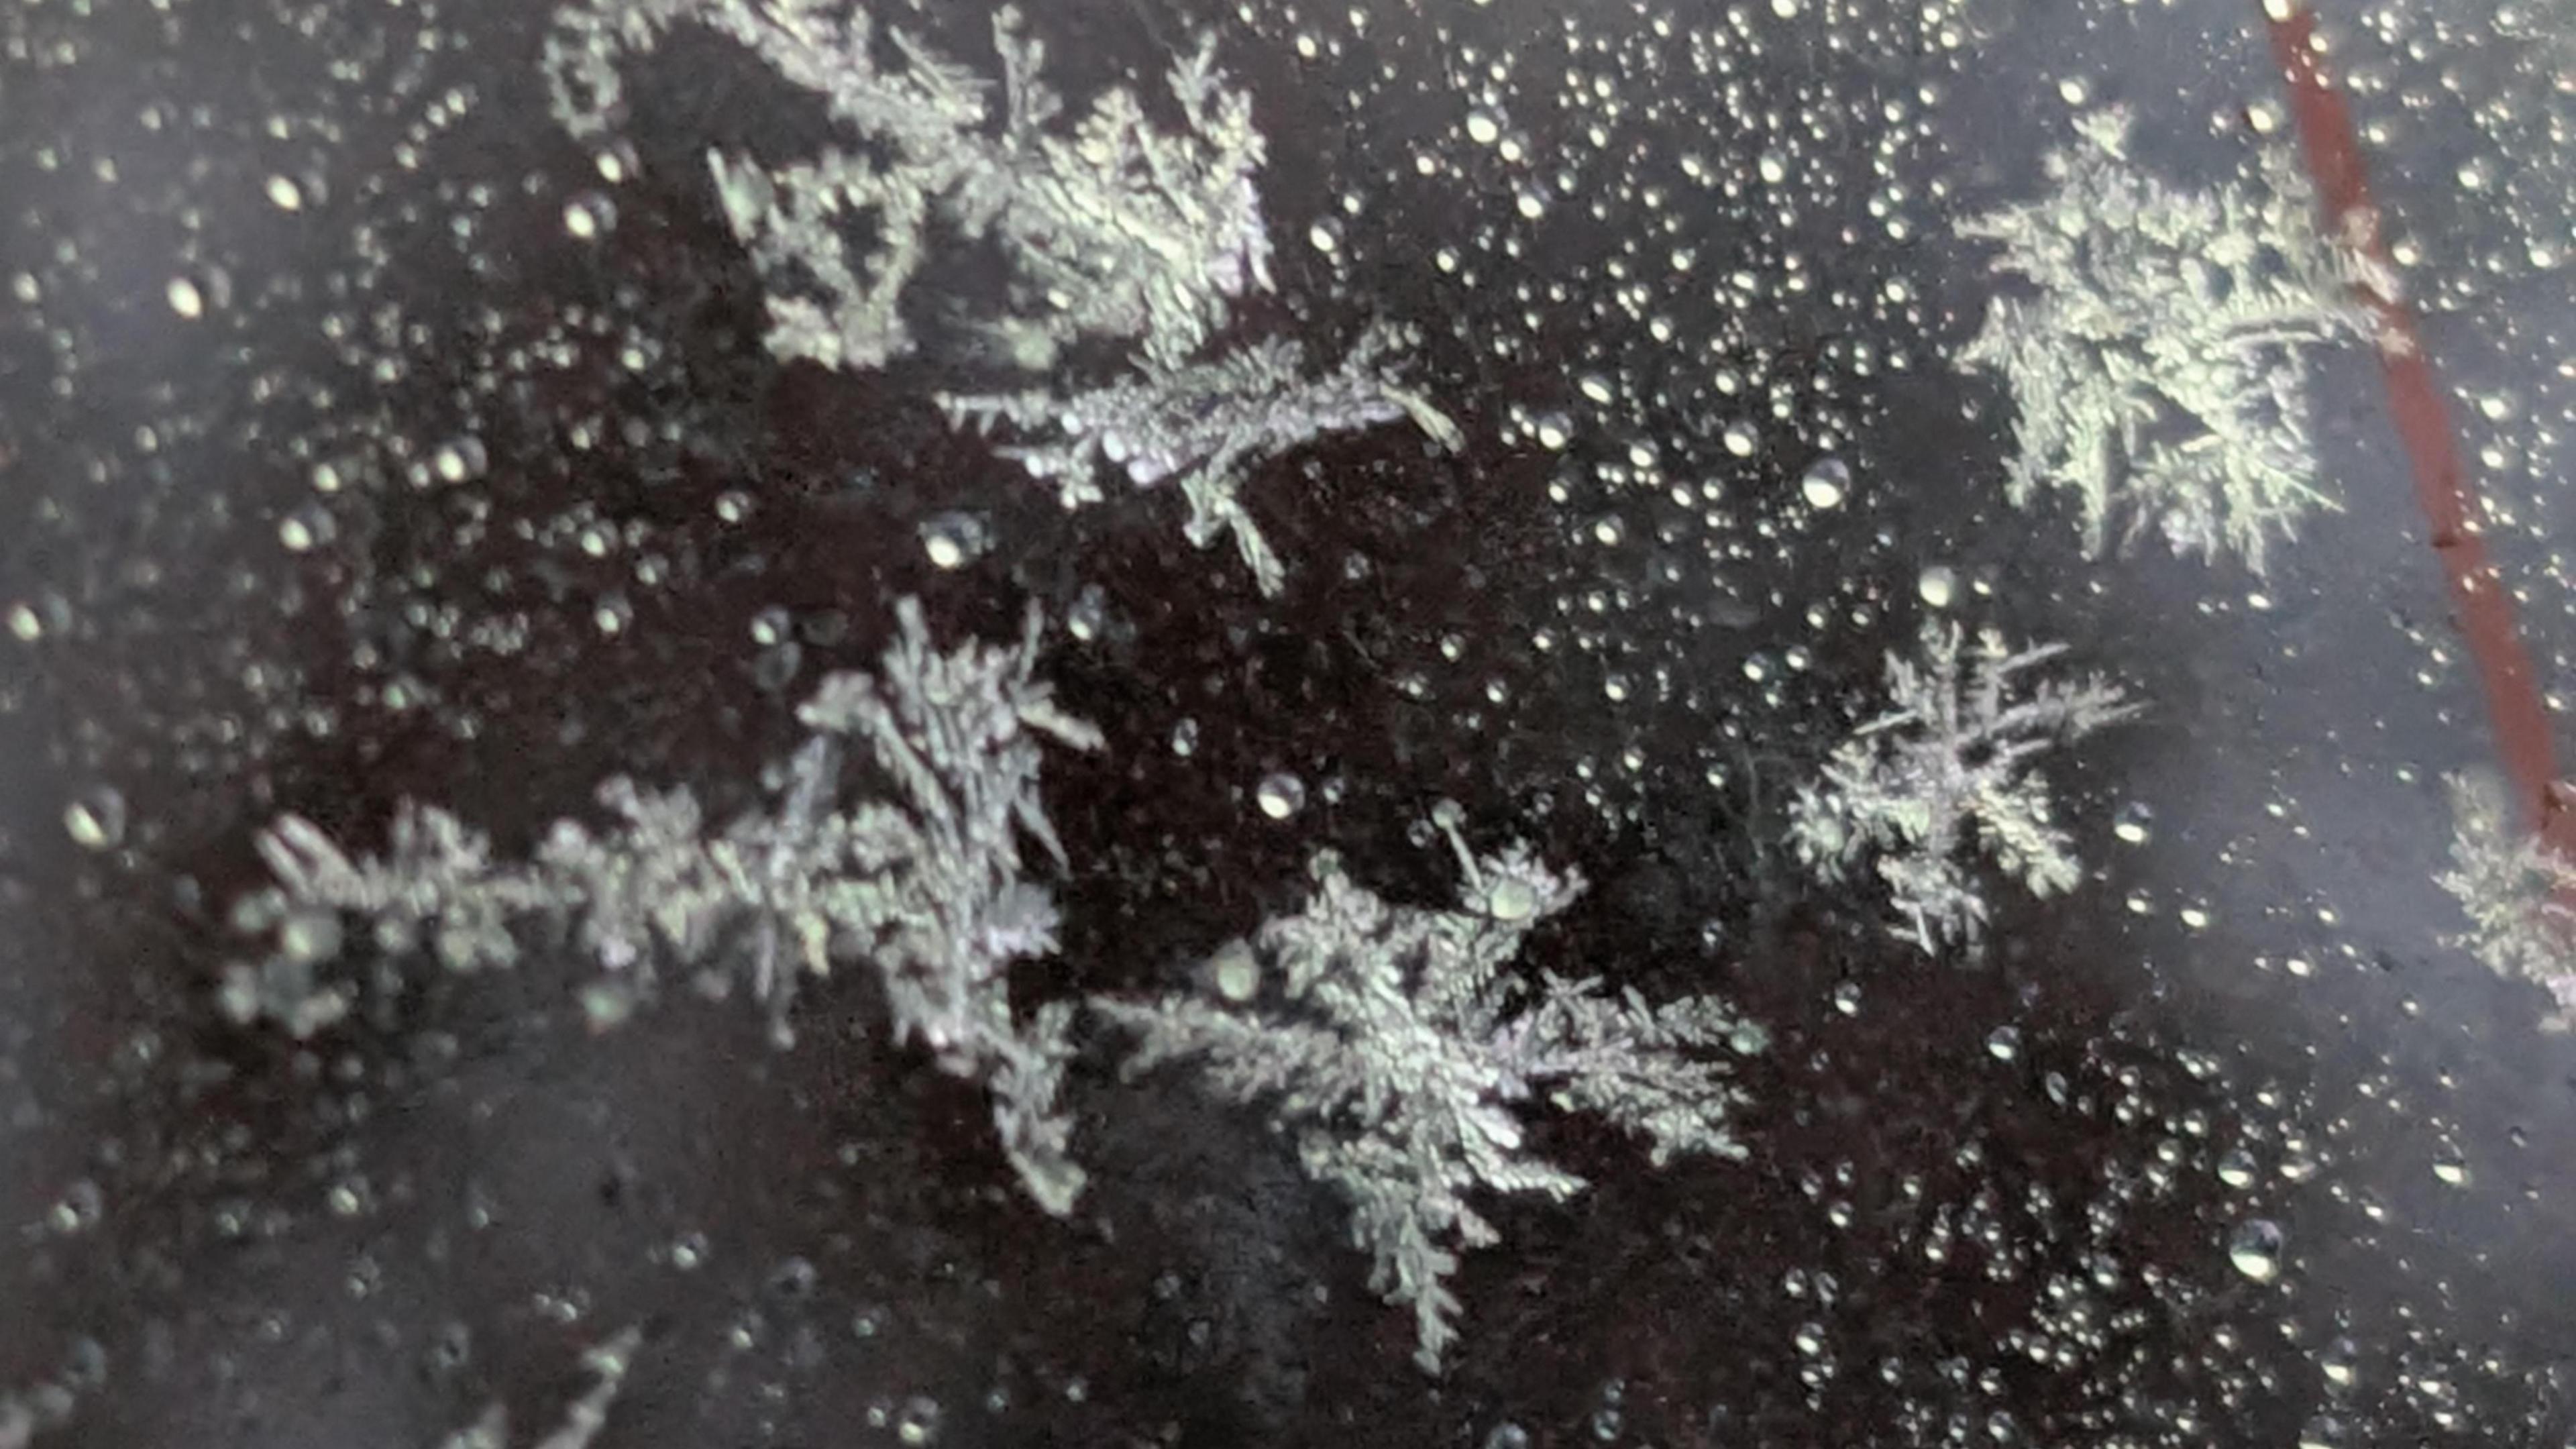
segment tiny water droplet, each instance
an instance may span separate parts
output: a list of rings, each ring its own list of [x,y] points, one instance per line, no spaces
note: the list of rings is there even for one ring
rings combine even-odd
[[[470,434],[441,444],[432,456],[432,469],[441,481],[452,484],[465,482],[481,476],[488,465],[488,455],[480,439]]]
[[[1725,449],[1731,456],[1739,458],[1751,457],[1759,448],[1760,438],[1759,432],[1751,422],[1738,419],[1729,422],[1723,431],[1722,442]]]
[[[1297,813],[1305,803],[1306,787],[1296,775],[1285,772],[1275,772],[1261,779],[1256,789],[1256,802],[1263,815],[1274,820],[1284,820]]]
[[[1186,758],[1194,753],[1200,735],[1200,727],[1194,718],[1184,718],[1176,724],[1171,739],[1171,749],[1176,756]]]
[[[2131,801],[2121,806],[2114,815],[2113,832],[2116,839],[2127,845],[2142,845],[2149,839],[2152,832],[2153,810],[2142,802]]]
[[[579,241],[594,241],[607,234],[616,225],[616,207],[606,195],[585,190],[566,203],[563,213],[563,223],[568,234]]]
[[[1997,1061],[2009,1063],[2018,1059],[2021,1046],[2021,1033],[2016,1026],[2005,1024],[1994,1029],[1986,1040],[1986,1050]]]
[[[954,570],[982,555],[990,546],[989,531],[978,517],[961,511],[950,511],[935,515],[922,523],[919,530],[926,554],[933,566],[942,570]]]
[[[127,808],[121,793],[111,786],[93,787],[66,806],[63,817],[66,830],[75,843],[89,850],[109,850],[122,842],[127,824]]]

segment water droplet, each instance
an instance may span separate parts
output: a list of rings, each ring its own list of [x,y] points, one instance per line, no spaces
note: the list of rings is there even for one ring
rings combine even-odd
[[[1728,423],[1723,432],[1722,439],[1723,445],[1729,454],[1738,458],[1750,457],[1758,450],[1760,439],[1759,432],[1751,422],[1739,419]]]
[[[1492,145],[1501,137],[1501,126],[1498,118],[1488,111],[1477,109],[1468,112],[1465,121],[1466,132],[1470,140],[1480,145]]]
[[[1607,378],[1597,373],[1586,373],[1578,381],[1578,389],[1585,398],[1597,404],[1608,404],[1614,400],[1615,394],[1612,384]]]
[[[2244,1276],[2257,1283],[2270,1283],[2278,1277],[2281,1269],[2285,1235],[2278,1225],[2267,1219],[2247,1219],[2235,1229],[2228,1243],[2228,1260]]]
[[[83,1177],[71,1183],[48,1213],[48,1222],[55,1232],[65,1235],[80,1233],[97,1224],[103,1216],[104,1200],[102,1191],[94,1181]]]
[[[2455,1144],[2445,1144],[2437,1151],[2433,1164],[2434,1176],[2443,1184],[2454,1187],[2466,1187],[2470,1182],[2472,1174],[2465,1156]]]
[[[111,786],[97,786],[65,806],[63,818],[67,832],[75,843],[89,850],[103,850],[115,847],[123,841],[127,823],[127,809],[121,793]]]
[[[2214,1168],[2216,1175],[2222,1183],[2232,1188],[2243,1188],[2251,1185],[2257,1175],[2256,1163],[2250,1152],[2242,1147],[2231,1147],[2219,1157]]]
[[[2114,816],[2113,833],[2116,839],[2127,845],[2142,845],[2151,837],[2153,810],[2144,803],[2132,801],[2121,806]]]
[[[1176,756],[1186,758],[1194,753],[1200,735],[1200,727],[1194,718],[1184,718],[1176,724],[1171,739],[1171,749]]]
[[[693,1271],[705,1262],[709,1249],[708,1240],[702,1232],[691,1231],[682,1235],[671,1246],[669,1255],[672,1266],[681,1271]]]
[[[1999,1061],[2009,1063],[2017,1060],[2021,1046],[2021,1033],[2016,1026],[2005,1024],[1994,1029],[1986,1040],[1986,1047],[1990,1056]]]
[[[906,1401],[897,1420],[896,1433],[899,1442],[908,1446],[928,1445],[938,1438],[942,1416],[941,1406],[934,1400],[921,1396],[914,1396]]]
[[[1517,191],[1515,198],[1515,210],[1524,220],[1537,220],[1545,214],[1548,205],[1545,193],[1535,186],[1524,186]]]
[[[1848,467],[1839,458],[1827,457],[1818,460],[1807,469],[1801,480],[1801,492],[1810,506],[1820,510],[1834,509],[1841,504],[1848,493],[1851,477]]]
[[[1845,1016],[1857,1016],[1861,1002],[1861,991],[1857,982],[1846,981],[1837,984],[1831,995],[1831,1004],[1838,1013]]]
[[[1330,256],[1340,251],[1342,244],[1342,228],[1338,220],[1328,217],[1317,220],[1311,225],[1308,234],[1309,243],[1317,252]]]
[[[292,212],[299,210],[303,200],[300,187],[293,179],[281,174],[274,174],[267,178],[265,185],[265,195],[272,205],[283,211]]]
[[[1528,1431],[1516,1423],[1507,1421],[1491,1429],[1482,1442],[1482,1449],[1528,1449],[1532,1441]]]
[[[2339,1393],[2349,1390],[2357,1384],[2359,1351],[2355,1342],[2347,1337],[2338,1337],[2319,1352],[2318,1362],[2324,1382],[2330,1391]]]
[[[1108,608],[1105,593],[1098,584],[1086,584],[1066,613],[1066,628],[1073,638],[1082,642],[1090,642],[1100,637],[1106,628]]]
[[[1570,421],[1562,413],[1546,413],[1535,418],[1532,425],[1534,434],[1541,446],[1551,451],[1561,451],[1571,442],[1572,428]]]
[[[1535,886],[1520,876],[1506,876],[1491,885],[1486,894],[1486,911],[1494,920],[1509,923],[1527,920],[1536,913],[1539,902]]]
[[[926,555],[933,566],[944,571],[957,569],[979,557],[990,548],[990,532],[977,516],[961,511],[948,511],[925,520],[918,529]]]
[[[1260,965],[1257,955],[1247,942],[1237,939],[1220,948],[1210,959],[1208,965],[1208,980],[1222,999],[1239,1004],[1250,1001],[1257,992],[1260,978]]]
[[[563,213],[563,223],[568,234],[579,241],[594,241],[608,233],[616,225],[616,210],[613,202],[604,194],[586,191],[567,201]]]
[[[488,465],[488,457],[484,445],[472,434],[440,444],[432,456],[432,470],[441,481],[452,484],[461,483],[481,476]]]
[[[166,300],[173,312],[183,319],[194,320],[202,316],[205,310],[205,297],[196,283],[185,277],[177,277],[170,280],[166,288]]]
[[[1306,799],[1306,787],[1296,775],[1285,772],[1275,772],[1261,779],[1256,789],[1256,802],[1263,815],[1274,820],[1284,820],[1300,811]]]
[[[1945,609],[1955,599],[1957,590],[1957,577],[1953,569],[1945,565],[1933,565],[1923,569],[1918,579],[1918,594],[1924,603],[1934,609]]]

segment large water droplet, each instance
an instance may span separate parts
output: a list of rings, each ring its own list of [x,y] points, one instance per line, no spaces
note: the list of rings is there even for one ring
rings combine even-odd
[[[91,850],[111,849],[122,842],[127,824],[127,808],[121,793],[111,786],[102,785],[89,790],[66,806],[63,817],[66,830],[76,844]]]
[[[2241,1274],[2258,1283],[2269,1283],[2279,1277],[2286,1236],[2278,1225],[2267,1219],[2255,1218],[2241,1223],[2231,1236],[2228,1246],[2229,1261]]]
[[[1837,458],[1827,457],[1818,460],[1807,469],[1801,480],[1802,495],[1810,506],[1822,510],[1838,508],[1848,494],[1851,478],[1849,467]]]

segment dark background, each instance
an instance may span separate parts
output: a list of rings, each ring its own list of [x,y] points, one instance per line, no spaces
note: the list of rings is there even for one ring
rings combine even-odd
[[[1374,316],[1424,331],[1414,375],[1469,434],[1453,456],[1396,427],[1323,441],[1263,469],[1247,496],[1291,578],[1266,600],[1231,556],[1181,544],[1177,499],[1142,491],[1069,515],[926,401],[974,368],[925,279],[925,354],[869,377],[777,365],[760,348],[759,284],[715,212],[704,149],[817,145],[823,119],[747,58],[683,36],[634,69],[615,184],[546,117],[530,4],[97,3],[0,13],[0,561],[0,697],[0,1383],[71,1389],[60,1445],[432,1445],[500,1400],[532,1444],[586,1385],[579,1352],[633,1323],[645,1339],[599,1445],[1046,1444],[2564,1444],[2576,1247],[2576,1053],[2535,1026],[2543,998],[2450,950],[2441,777],[2490,750],[2368,355],[2323,358],[2316,430],[2345,501],[2257,578],[2142,548],[2087,561],[2068,513],[2003,505],[2004,394],[1948,365],[1991,289],[1953,219],[2035,194],[2078,106],[2129,104],[2150,167],[2207,186],[2289,130],[2255,4],[1488,5],[1053,3],[1031,17],[1069,99],[1158,76],[1203,28],[1257,106],[1280,288],[1239,320],[1329,354]],[[1215,945],[1290,907],[1318,845],[1392,900],[1446,900],[1450,865],[1418,827],[1448,797],[1486,844],[1521,834],[1595,883],[1527,964],[1733,998],[1775,1041],[1747,1070],[1749,1161],[1660,1171],[1597,1123],[1548,1119],[1534,1141],[1596,1184],[1570,1206],[1495,1202],[1506,1241],[1461,1269],[1466,1333],[1444,1378],[1411,1367],[1411,1315],[1374,1299],[1339,1206],[1258,1121],[1090,1054],[1070,1091],[1094,1184],[1070,1222],[1046,1219],[1009,1182],[978,1091],[889,1046],[864,979],[810,989],[787,1053],[748,1006],[675,993],[617,1033],[583,1031],[569,961],[408,987],[307,1046],[223,1024],[210,999],[258,827],[290,808],[367,841],[405,796],[440,801],[517,849],[618,770],[743,808],[815,677],[872,661],[906,592],[950,640],[1096,600],[1096,637],[1053,635],[1042,668],[1111,748],[1049,760],[1047,799],[1069,854],[1064,951],[1014,984],[1020,1001],[1174,986]],[[2559,553],[2575,166],[2551,8],[2404,2],[2326,15],[2407,276],[2548,688],[2576,634]],[[1927,961],[1882,934],[1872,900],[1806,882],[1777,845],[1787,794],[1876,692],[1881,651],[1913,636],[1926,566],[1976,584],[1953,609],[2127,680],[2152,712],[2051,765],[2097,878],[2046,907],[2006,895],[1983,959]],[[987,12],[969,5],[905,20],[985,72]],[[992,545],[954,573],[926,561],[922,526],[962,509]],[[2240,1274],[2227,1245],[2257,1218],[2285,1234],[2277,1279]],[[1808,509],[1797,478],[1827,453],[1853,473],[1842,508]],[[112,847],[83,850],[62,825],[74,803],[122,822]],[[1249,798],[1277,770],[1310,788],[1284,823]],[[751,641],[768,610],[792,620],[796,668]],[[1522,160],[1466,139],[1475,107],[1495,113]],[[566,233],[567,205],[614,218],[598,242]],[[481,460],[463,483],[434,482],[440,448]]]

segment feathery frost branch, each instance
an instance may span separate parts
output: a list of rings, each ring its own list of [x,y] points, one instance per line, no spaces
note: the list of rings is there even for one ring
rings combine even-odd
[[[953,425],[1005,426],[1026,441],[1005,451],[1037,479],[1054,482],[1068,508],[1101,499],[1103,474],[1121,471],[1138,486],[1173,477],[1188,501],[1187,537],[1202,548],[1229,534],[1265,592],[1279,588],[1284,571],[1237,498],[1252,466],[1323,435],[1408,419],[1449,448],[1462,441],[1452,422],[1396,379],[1388,354],[1413,339],[1400,328],[1372,327],[1334,369],[1309,377],[1301,348],[1281,339],[1203,357],[1240,296],[1272,288],[1271,249],[1255,183],[1265,152],[1247,100],[1214,65],[1212,40],[1176,60],[1166,78],[1179,128],[1157,125],[1133,90],[1111,87],[1067,125],[1063,100],[1040,79],[1046,51],[1007,6],[993,20],[1000,93],[899,28],[880,31],[852,0],[586,0],[563,11],[545,44],[555,115],[578,138],[605,136],[624,106],[620,61],[655,48],[673,26],[689,21],[740,44],[789,84],[822,97],[851,146],[775,166],[716,149],[707,160],[726,222],[763,277],[772,352],[837,368],[875,368],[914,350],[902,303],[934,246],[934,227],[967,242],[991,242],[1009,269],[1001,313],[978,319],[1000,356],[1022,371],[1044,371],[1083,338],[1132,345],[1129,372],[1070,393],[1055,385],[940,399]]]
[[[2259,575],[2274,537],[2290,537],[2306,512],[2340,507],[2319,474],[2310,421],[2309,351],[2343,337],[2369,334],[2369,314],[2348,296],[2359,271],[2316,227],[2311,186],[2287,159],[2267,155],[2262,181],[2191,193],[2170,188],[2128,159],[2126,114],[2114,108],[2077,121],[2082,145],[2048,158],[2054,190],[2040,201],[2008,206],[1960,224],[1961,234],[2003,244],[1993,269],[2025,280],[2038,295],[1997,297],[1963,359],[2002,373],[2014,397],[2016,446],[2007,481],[2011,501],[2025,507],[2043,485],[2076,493],[2089,552],[2101,552],[2114,513],[2129,513],[2128,537],[2155,523],[2177,553],[2239,553]]]
[[[486,838],[434,804],[404,803],[383,856],[353,856],[308,819],[281,816],[257,843],[277,882],[236,906],[236,924],[271,939],[266,959],[228,968],[221,999],[235,1020],[272,1019],[303,1037],[346,1015],[358,997],[350,982],[322,982],[319,971],[342,953],[346,918],[367,921],[377,953],[395,960],[422,951],[456,972],[513,964],[529,937],[586,954],[609,974],[586,995],[603,1020],[665,960],[686,964],[741,960],[782,1035],[797,972],[827,974],[837,960],[871,962],[884,988],[898,1041],[919,1040],[948,1074],[987,1084],[1002,1144],[1034,1198],[1055,1213],[1068,1209],[1084,1178],[1065,1151],[1070,1128],[1055,1099],[1069,1051],[1070,1006],[1055,1005],[1021,1026],[1008,1000],[1009,965],[1053,952],[1056,913],[1046,890],[1024,877],[1023,837],[1063,861],[1037,793],[1042,740],[1092,750],[1100,734],[1058,709],[1033,671],[1041,620],[1033,608],[1019,644],[934,650],[917,600],[905,599],[879,672],[830,675],[798,712],[812,734],[788,762],[771,805],[711,831],[688,790],[650,791],[621,776],[599,787],[606,827],[558,820],[527,862],[497,860]],[[855,749],[873,763],[883,789],[844,790],[842,766]]]
[[[1094,1008],[1138,1038],[1129,1073],[1190,1061],[1208,1092],[1231,1103],[1266,1103],[1277,1126],[1294,1131],[1303,1170],[1349,1202],[1353,1243],[1372,1254],[1372,1289],[1415,1310],[1419,1365],[1437,1371],[1461,1307],[1446,1285],[1460,1250],[1493,1245],[1499,1234],[1468,1200],[1477,1191],[1543,1193],[1561,1200],[1582,1190],[1584,1180],[1524,1150],[1523,1105],[1538,1096],[1560,1109],[1596,1112],[1649,1140],[1657,1165],[1679,1154],[1743,1155],[1726,1122],[1741,1096],[1712,1050],[1759,1051],[1763,1036],[1709,997],[1652,1006],[1636,993],[1543,974],[1535,984],[1507,969],[1533,927],[1564,909],[1582,889],[1579,876],[1551,869],[1518,844],[1484,857],[1467,850],[1452,806],[1435,817],[1454,847],[1463,876],[1456,906],[1442,911],[1391,905],[1351,880],[1331,851],[1312,860],[1313,893],[1301,913],[1275,918],[1211,963],[1212,996],[1173,995],[1151,1003],[1098,999]]]
[[[2470,928],[2452,939],[2498,975],[2531,981],[2549,992],[2554,1010],[2542,1021],[2548,1031],[2567,1031],[2576,1021],[2576,867],[2533,834],[2516,829],[2502,787],[2491,778],[2461,774],[2446,781],[2456,823],[2451,868],[2435,878],[2459,902]]]
[[[1989,911],[1965,857],[1979,850],[2039,896],[2068,891],[2082,876],[2067,833],[2055,823],[2047,784],[2030,770],[2035,757],[2054,744],[2130,718],[2138,711],[2120,689],[2095,677],[2080,683],[2027,683],[2018,676],[2064,652],[2058,643],[2015,651],[1993,629],[1982,632],[1971,651],[1959,626],[1935,621],[1923,627],[1920,663],[1892,652],[1887,656],[1888,710],[1852,732],[1825,761],[1818,784],[1800,786],[1791,809],[1790,843],[1801,862],[1823,881],[1842,881],[1864,857],[1871,857],[1902,921],[1899,934],[1931,953],[1950,940],[1977,938]]]
[[[1455,425],[1417,393],[1401,386],[1380,360],[1414,338],[1406,329],[1373,325],[1337,367],[1319,377],[1305,374],[1303,349],[1291,340],[1266,340],[1210,361],[1150,368],[1140,376],[1063,397],[1042,389],[995,395],[944,394],[940,400],[952,422],[988,432],[998,425],[1030,438],[1054,435],[1056,441],[1015,444],[1001,450],[1036,478],[1056,483],[1068,508],[1099,499],[1103,474],[1118,474],[1139,487],[1174,478],[1190,506],[1185,536],[1202,549],[1229,533],[1264,593],[1278,591],[1284,571],[1239,500],[1238,491],[1252,466],[1326,434],[1408,419],[1448,449],[1464,442]]]

